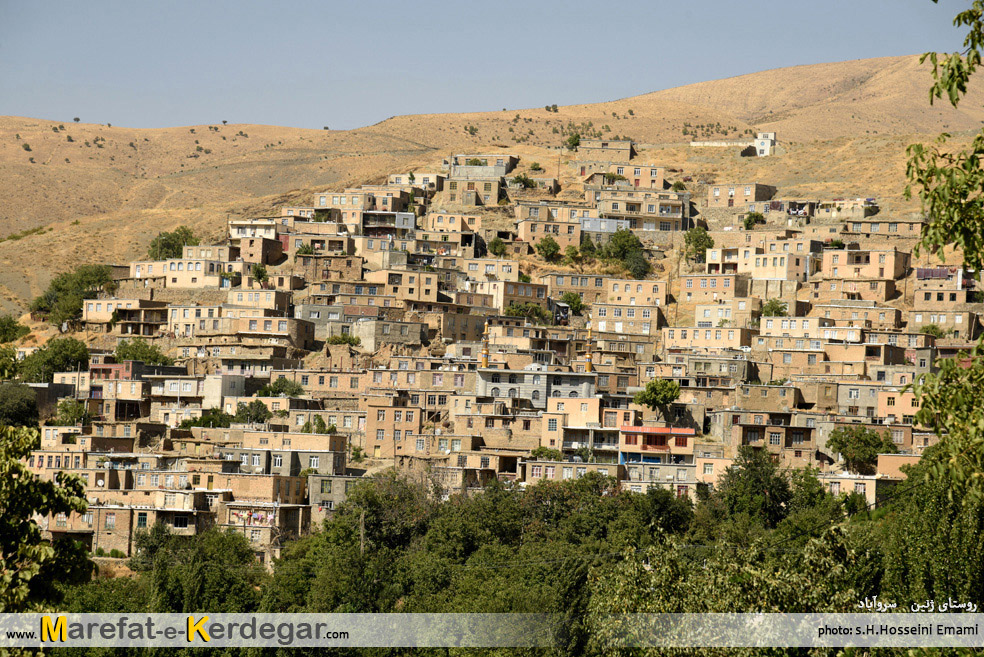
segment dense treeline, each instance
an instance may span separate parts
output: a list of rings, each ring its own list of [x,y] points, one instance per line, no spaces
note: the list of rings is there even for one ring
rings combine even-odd
[[[984,514],[979,504],[952,498],[944,483],[925,479],[917,466],[877,513],[853,498],[831,496],[809,471],[787,479],[761,454],[747,450],[727,475],[722,486],[693,505],[660,488],[641,494],[624,491],[615,480],[591,474],[578,480],[539,483],[524,490],[497,483],[481,494],[438,501],[428,488],[388,472],[361,482],[319,532],[290,543],[270,574],[254,562],[252,550],[243,536],[210,531],[193,538],[171,536],[162,525],[139,537],[130,565],[139,574],[133,579],[101,579],[66,590],[65,611],[242,612],[558,612],[566,617],[558,648],[566,654],[605,653],[609,629],[603,614],[617,612],[853,611],[859,600],[872,595],[902,603],[952,597],[984,604]]]

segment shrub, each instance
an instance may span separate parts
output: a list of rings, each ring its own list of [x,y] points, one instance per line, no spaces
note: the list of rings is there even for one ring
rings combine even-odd
[[[545,324],[550,323],[551,317],[547,311],[537,304],[530,302],[519,304],[513,302],[505,309],[505,316],[522,317],[535,323]]]
[[[12,316],[0,316],[0,344],[12,342],[26,335],[31,330],[26,326],[22,325]]]
[[[505,255],[507,249],[504,242],[499,237],[495,237],[489,242],[488,247],[488,251],[493,255],[500,257]]]
[[[173,365],[174,361],[163,353],[158,346],[149,343],[143,339],[138,337],[122,341],[118,344],[114,354],[118,363],[126,360],[141,361],[149,365]]]
[[[555,259],[560,252],[560,245],[549,235],[539,241],[536,245],[536,251],[544,260],[551,261]]]
[[[764,215],[758,212],[748,212],[743,219],[743,225],[746,230],[752,230],[755,224],[760,223],[765,223]]]
[[[261,397],[276,397],[280,396],[291,397],[297,397],[305,395],[305,391],[302,385],[294,381],[291,381],[283,377],[279,377],[278,379],[264,386],[258,391],[257,395]]]
[[[531,452],[531,456],[534,460],[557,461],[563,460],[563,454],[558,450],[543,446],[540,446]]]
[[[348,334],[344,335],[339,335],[333,336],[328,339],[328,344],[333,345],[341,345],[343,344],[353,346],[359,346],[361,343],[361,339],[355,336]]]
[[[525,174],[519,174],[512,179],[512,183],[519,185],[525,189],[530,189],[536,187],[536,183],[530,178]]]

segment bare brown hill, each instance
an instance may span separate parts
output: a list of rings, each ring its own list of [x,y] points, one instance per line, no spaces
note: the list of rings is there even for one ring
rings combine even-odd
[[[932,108],[928,103],[930,64],[919,64],[919,57],[913,55],[789,67],[668,89],[639,97],[656,101],[674,101],[724,113],[755,125],[759,129],[779,132],[780,139],[802,141],[869,134],[922,133],[979,129],[984,121],[984,85],[973,83],[958,109],[954,109],[946,102],[937,102]]]

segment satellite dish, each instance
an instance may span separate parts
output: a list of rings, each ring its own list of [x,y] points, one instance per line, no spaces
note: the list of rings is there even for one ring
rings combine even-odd
[[[96,481],[97,486],[102,487],[104,486],[104,480],[100,479]]]

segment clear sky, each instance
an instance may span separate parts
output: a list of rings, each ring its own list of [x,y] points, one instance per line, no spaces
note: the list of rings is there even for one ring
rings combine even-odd
[[[212,1],[0,0],[0,114],[66,121],[77,116],[87,122],[146,127],[228,122],[340,129],[368,125],[397,114],[497,110],[606,101],[690,83],[794,65],[958,49],[963,36],[952,25],[952,18],[970,3],[959,0],[851,0],[651,0],[638,2],[503,0],[482,3],[471,0],[396,2],[385,0]]]

